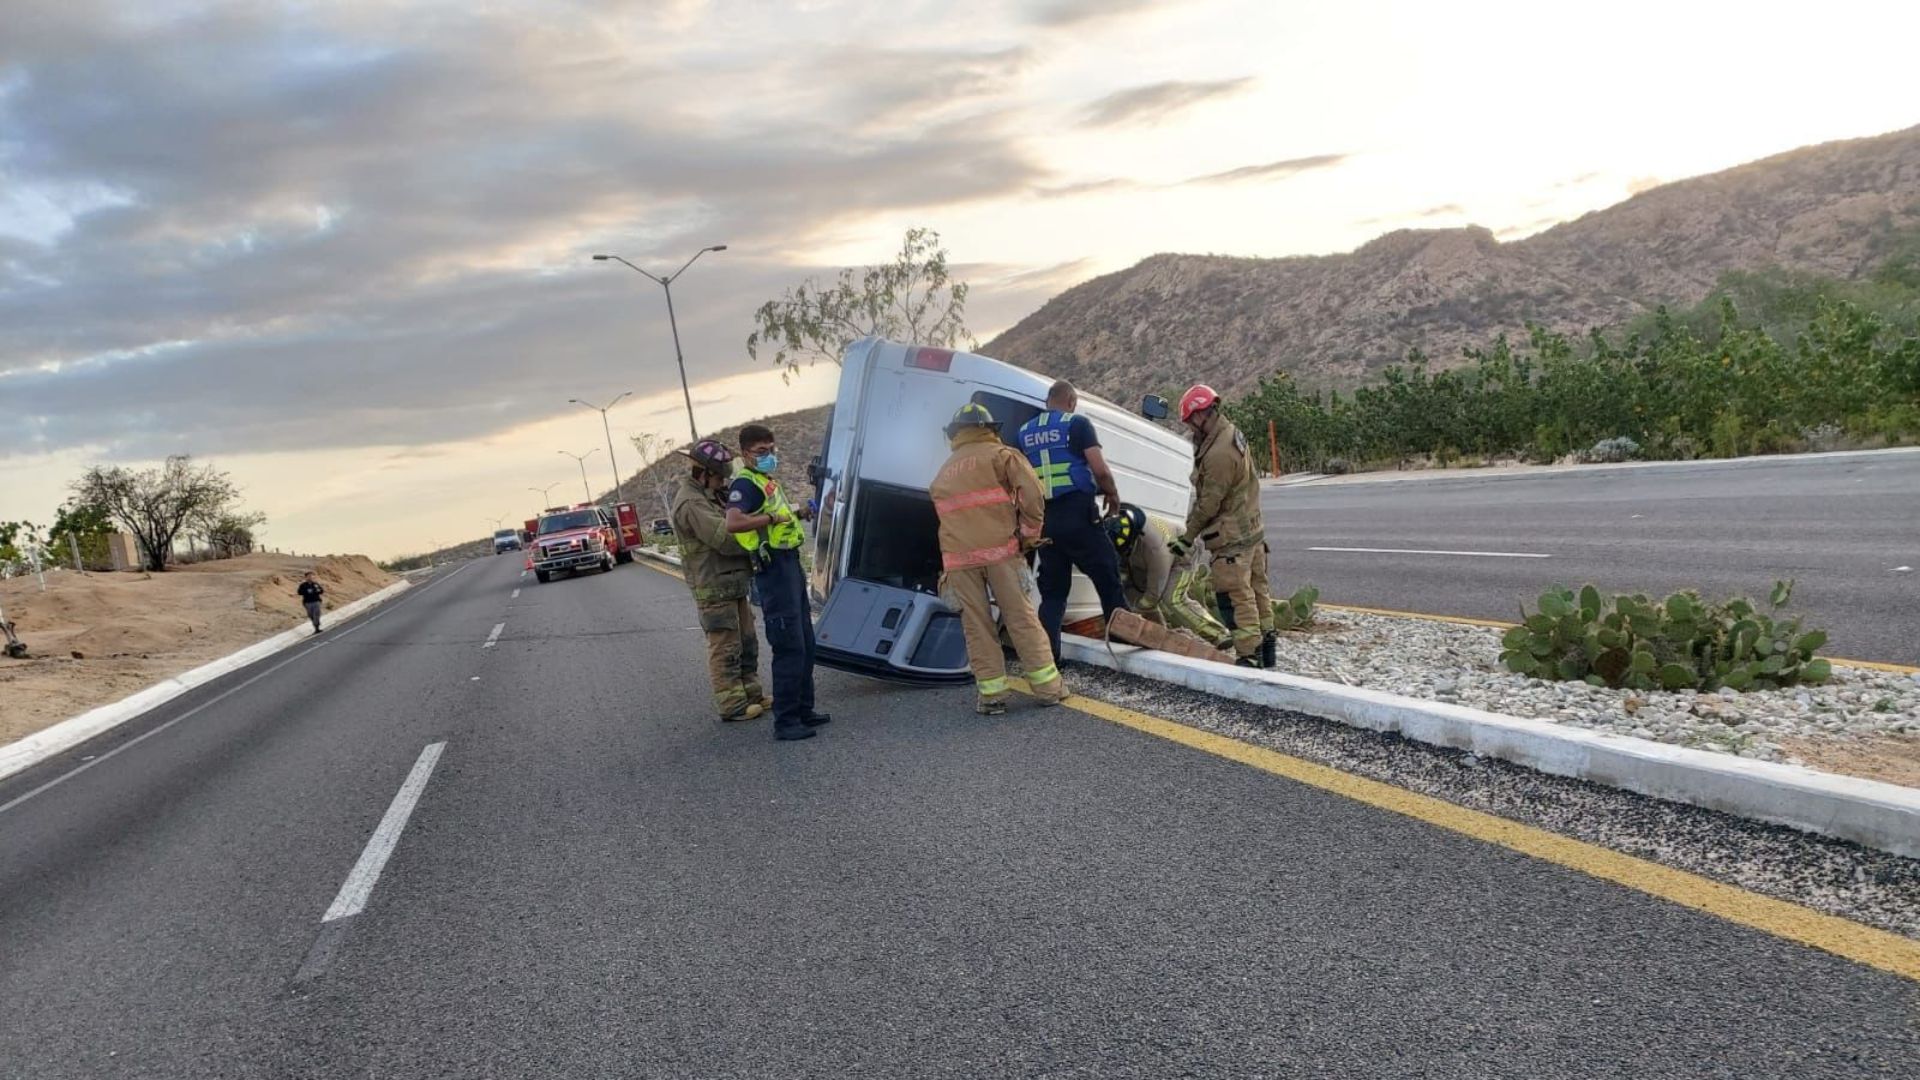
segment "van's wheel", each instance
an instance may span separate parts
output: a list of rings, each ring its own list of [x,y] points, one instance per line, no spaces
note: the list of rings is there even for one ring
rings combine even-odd
[[[540,583],[548,583],[551,579],[551,575],[549,571],[544,569],[535,569],[536,580]]]

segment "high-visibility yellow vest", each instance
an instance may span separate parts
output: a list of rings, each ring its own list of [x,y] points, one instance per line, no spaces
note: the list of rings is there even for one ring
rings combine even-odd
[[[743,465],[737,475],[751,480],[762,493],[764,501],[757,513],[776,516],[784,512],[789,519],[758,530],[732,533],[740,545],[750,553],[757,552],[763,545],[776,550],[797,550],[804,544],[805,534],[801,523],[788,502],[777,480]]]

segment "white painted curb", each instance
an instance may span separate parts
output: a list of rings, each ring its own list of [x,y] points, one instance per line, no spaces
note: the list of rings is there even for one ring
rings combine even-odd
[[[9,777],[147,712],[199,686],[314,637],[304,625],[263,640],[238,651],[145,688],[128,697],[75,716],[8,745],[0,746],[0,780]],[[323,627],[329,628],[386,602],[411,587],[410,581],[403,580],[321,616]]]
[[[1651,796],[1832,836],[1907,857],[1920,857],[1920,789],[1836,775],[1798,766],[1764,762],[1380,692],[1274,672],[1248,670],[1116,644],[1110,657],[1104,643],[1066,634],[1062,650],[1066,658],[1257,705],[1302,712],[1377,731],[1392,731],[1419,742],[1467,750],[1552,774],[1591,781]]]
[[[677,567],[683,565],[683,561],[679,555],[673,553],[655,550],[644,547],[640,549],[640,554],[648,558]]]

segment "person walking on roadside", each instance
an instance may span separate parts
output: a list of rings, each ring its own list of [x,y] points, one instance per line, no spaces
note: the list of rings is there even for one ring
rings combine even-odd
[[[1184,530],[1172,545],[1177,556],[1203,542],[1212,555],[1210,573],[1221,620],[1230,631],[1240,666],[1272,668],[1277,663],[1277,642],[1267,575],[1267,554],[1257,474],[1245,438],[1219,410],[1219,396],[1211,387],[1196,383],[1180,399],[1180,417],[1195,441],[1195,463],[1191,478],[1193,498]]]
[[[734,476],[735,454],[719,442],[707,438],[680,453],[692,463],[688,474],[681,477],[671,504],[670,521],[681,548],[683,575],[695,602],[701,629],[705,635],[714,705],[722,721],[754,720],[765,712],[765,694],[758,680],[758,644],[753,614],[746,595],[753,572],[752,559],[727,527],[727,493]]]
[[[773,706],[776,740],[796,740],[814,737],[816,728],[831,721],[830,715],[816,711],[814,680],[815,639],[806,577],[799,554],[806,537],[801,521],[812,517],[810,509],[792,507],[774,475],[778,460],[775,433],[761,424],[748,424],[738,434],[743,458],[727,493],[726,527],[754,564],[754,585],[761,603],[767,639],[772,655]]]
[[[1199,545],[1176,556],[1173,551],[1176,530],[1166,522],[1150,516],[1137,506],[1124,503],[1119,512],[1104,523],[1121,559],[1123,579],[1129,607],[1151,622],[1189,631],[1217,648],[1230,647],[1231,633],[1192,595],[1205,547]]]
[[[1097,432],[1089,419],[1076,414],[1077,392],[1071,383],[1060,379],[1049,388],[1046,409],[1019,427],[1016,441],[1036,473],[1046,496],[1044,534],[1049,543],[1038,551],[1039,618],[1047,634],[1054,660],[1059,661],[1061,626],[1075,569],[1086,575],[1098,593],[1104,617],[1126,607],[1117,554],[1100,521],[1118,510],[1120,503],[1114,479],[1101,450]],[[1096,502],[1096,494],[1104,503],[1104,514]]]
[[[1022,554],[1041,544],[1044,496],[1040,479],[1021,454],[1000,441],[998,424],[984,404],[962,405],[945,429],[952,453],[928,488],[939,518],[939,540],[943,565],[941,593],[959,606],[969,662],[977,686],[977,712],[990,715],[1005,713],[1009,696],[1005,661],[992,611],[995,603],[1020,660],[1028,683],[1043,707],[1057,704],[1068,695],[1028,589]]]
[[[322,598],[326,591],[324,586],[317,581],[312,571],[306,571],[297,587],[297,593],[312,624],[314,633],[319,634],[323,629],[321,624],[323,607]]]

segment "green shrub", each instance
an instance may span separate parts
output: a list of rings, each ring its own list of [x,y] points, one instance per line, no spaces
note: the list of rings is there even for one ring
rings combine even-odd
[[[1800,618],[1777,615],[1790,599],[1793,581],[1776,582],[1765,613],[1744,597],[1708,605],[1694,591],[1677,592],[1658,604],[1641,595],[1604,597],[1590,584],[1577,593],[1557,584],[1541,595],[1536,613],[1522,612],[1522,623],[1504,634],[1501,660],[1509,670],[1539,678],[1645,690],[1760,690],[1827,681],[1831,674],[1830,662],[1813,654],[1828,641],[1824,630],[1802,631]]]

